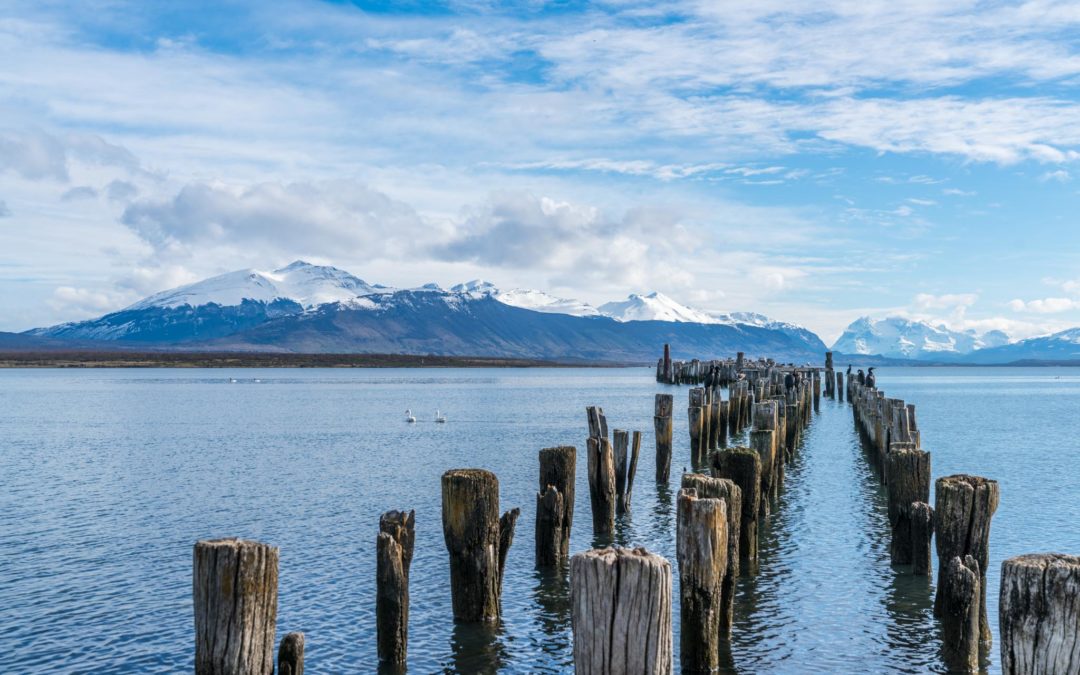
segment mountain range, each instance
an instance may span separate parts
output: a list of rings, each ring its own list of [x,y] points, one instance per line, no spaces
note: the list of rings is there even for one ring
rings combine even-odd
[[[801,361],[821,358],[826,346],[810,330],[754,314],[708,315],[682,305],[661,294],[631,295],[627,300],[594,307],[584,302],[556,297],[542,291],[518,289],[504,291],[479,279],[444,290],[434,283],[404,290],[366,282],[340,269],[298,261],[274,271],[241,270],[156,294],[101,318],[30,330],[25,335],[30,338],[107,343],[112,346],[196,350],[392,353],[485,356],[575,361],[654,362],[666,342],[687,358],[720,355],[739,351]]]
[[[273,271],[238,270],[152,295],[126,308],[94,319],[34,329],[20,335],[0,334],[0,349],[147,349],[268,352],[428,354],[582,361],[652,363],[664,343],[672,344],[676,358],[707,358],[741,351],[788,361],[819,362],[827,346],[809,329],[749,312],[711,313],[688,307],[661,293],[636,294],[597,306],[531,289],[503,289],[479,279],[444,289],[433,283],[405,289],[370,283],[340,269],[298,261]],[[932,363],[995,363],[1080,360],[1080,328],[1012,343],[1004,332],[953,331],[943,325],[896,317],[877,319],[863,317],[851,323],[831,349],[840,356]]]

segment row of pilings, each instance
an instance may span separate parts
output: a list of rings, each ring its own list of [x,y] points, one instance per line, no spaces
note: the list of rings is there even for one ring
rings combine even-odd
[[[861,378],[849,377],[845,388],[863,449],[886,492],[890,533],[890,563],[915,575],[932,576],[932,537],[938,558],[934,611],[942,626],[941,656],[949,672],[978,672],[987,660],[992,641],[987,604],[991,520],[999,505],[1000,489],[996,480],[962,473],[938,478],[934,484],[934,506],[930,507],[931,453],[924,448],[914,405],[892,397]],[[1080,673],[1080,557],[1053,553],[1023,555],[1003,561],[999,597],[1000,653],[1004,673]],[[845,392],[842,373],[836,372],[833,395],[842,400]]]
[[[784,482],[785,466],[795,455],[821,395],[821,371],[741,359],[729,381],[708,380],[688,392],[688,433],[695,473],[683,473],[677,504],[677,557],[681,614],[680,671],[711,672],[721,664],[723,646],[732,626],[735,580],[758,567],[758,533]],[[827,367],[825,394],[849,398],[862,441],[888,490],[893,562],[912,565],[912,572],[930,575],[929,532],[936,529],[939,578],[935,610],[944,624],[946,660],[959,671],[977,667],[980,644],[989,644],[985,599],[989,523],[999,499],[996,482],[972,476],[951,476],[937,480],[935,508],[929,508],[930,454],[924,451],[913,407],[885,397],[879,390],[831,376]],[[578,449],[568,446],[539,450],[533,561],[537,569],[570,569],[575,670],[580,673],[674,673],[672,563],[642,548],[601,547],[570,555]],[[230,539],[197,542],[194,552],[195,669],[198,675],[273,674],[277,607],[278,548],[258,542]],[[1009,673],[1069,673],[1080,660],[1080,557],[1050,554],[1014,557],[1003,564],[1000,611],[1003,667]],[[501,620],[503,575],[520,510],[500,512],[498,477],[483,469],[453,469],[442,475],[442,534],[449,558],[453,621],[460,623],[492,623]],[[376,649],[383,669],[404,671],[408,655],[409,573],[415,542],[415,516],[413,511],[391,511],[381,515],[376,542]],[[611,438],[602,408],[589,407],[586,463],[594,540],[612,541],[616,526],[615,513],[630,510],[641,445],[641,432],[615,429]],[[657,394],[654,419],[657,481],[667,482],[672,458],[672,394]],[[303,675],[304,634],[288,633],[277,651],[277,673]],[[746,430],[749,447],[730,447],[730,442]]]

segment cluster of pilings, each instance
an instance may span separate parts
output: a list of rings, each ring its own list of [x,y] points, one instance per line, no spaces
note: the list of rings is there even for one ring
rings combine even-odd
[[[987,609],[990,524],[999,502],[999,483],[983,477],[961,474],[936,479],[934,507],[930,507],[931,454],[923,449],[914,405],[887,397],[883,391],[848,378],[847,392],[862,443],[886,490],[891,535],[890,555],[893,565],[910,566],[914,575],[931,576],[931,537],[935,542],[939,565],[933,613],[942,621],[942,657],[950,672],[976,672],[992,641]],[[1003,562],[999,610],[1002,667],[1005,673],[1039,673],[1080,672],[1080,558],[1058,554],[1018,556]]]
[[[736,578],[758,568],[758,530],[777,502],[786,472],[821,396],[820,370],[743,360],[737,377],[724,384],[714,381],[688,392],[691,462],[708,473],[683,473],[677,506],[677,557],[681,614],[681,672],[712,672],[720,666],[722,646],[732,627]],[[934,612],[943,620],[944,658],[952,671],[977,669],[980,646],[989,646],[990,635],[986,612],[986,575],[990,520],[998,504],[997,483],[967,474],[942,478],[936,482],[935,509],[929,506],[930,453],[923,451],[913,407],[851,380],[846,389],[862,440],[888,491],[892,562],[929,577],[931,536],[936,530],[939,574]],[[540,450],[534,538],[536,568],[570,569],[575,669],[581,673],[674,673],[671,562],[646,550],[605,547],[569,555],[575,502],[576,448],[567,446]],[[226,539],[197,542],[194,551],[193,584],[197,675],[273,675],[277,611],[278,549],[258,542]],[[1080,558],[1058,554],[1018,556],[1003,563],[1000,610],[1002,666],[1006,673],[1073,673],[1080,660]],[[498,477],[483,469],[453,469],[442,475],[442,525],[450,564],[453,619],[464,624],[500,621],[503,574],[520,510],[500,513]],[[376,648],[385,672],[403,671],[407,660],[410,568],[415,544],[415,512],[390,511],[381,515],[376,543]],[[612,443],[602,408],[588,407],[587,470],[595,542],[611,541],[618,513],[630,510],[642,433],[615,429]],[[672,450],[672,395],[658,394],[655,403],[657,482],[668,482]],[[278,674],[303,675],[304,634],[295,632],[285,635],[276,654]],[[832,380],[826,367],[826,396],[844,396],[842,373]],[[726,447],[748,426],[749,447]]]
[[[657,361],[656,378],[657,383],[680,385],[685,384],[689,385],[724,386],[739,379],[739,375],[748,369],[766,370],[775,364],[773,359],[747,360],[743,352],[738,352],[735,359],[724,359],[680,361],[672,361],[670,353],[670,346],[665,343],[663,356]]]

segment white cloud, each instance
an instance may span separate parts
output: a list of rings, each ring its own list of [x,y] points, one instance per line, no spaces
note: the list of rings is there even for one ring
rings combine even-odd
[[[1008,303],[1011,310],[1018,312],[1027,312],[1043,314],[1059,313],[1080,308],[1080,301],[1071,298],[1053,297],[1024,301],[1016,298]]]
[[[1071,180],[1071,176],[1069,172],[1063,169],[1057,169],[1059,170],[1050,171],[1045,173],[1040,176],[1040,181],[1044,182],[1053,181],[1061,183],[1069,182]]]
[[[936,295],[932,294],[920,293],[914,297],[914,304],[916,308],[920,310],[965,308],[974,305],[977,301],[979,296],[975,293],[960,293]]]
[[[12,215],[11,211],[3,200],[0,200],[0,218],[4,217],[8,217]]]
[[[61,286],[56,288],[49,302],[50,306],[55,310],[73,318],[89,318],[120,309],[136,300],[137,296],[131,293],[119,292],[111,290],[90,289],[79,287]]]

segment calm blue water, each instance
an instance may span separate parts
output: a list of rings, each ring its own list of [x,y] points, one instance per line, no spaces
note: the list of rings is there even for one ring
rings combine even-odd
[[[307,662],[311,673],[368,672],[374,670],[374,545],[379,513],[391,509],[417,509],[417,548],[412,570],[411,672],[568,672],[572,661],[566,580],[540,578],[531,567],[538,449],[559,444],[585,445],[585,405],[603,405],[611,426],[645,431],[632,514],[618,523],[620,542],[644,546],[674,560],[674,497],[681,467],[690,465],[684,403],[687,389],[655,385],[650,369],[584,370],[0,370],[0,621],[11,672],[179,672],[192,668],[191,546],[196,539],[240,535],[280,546],[279,634],[300,629],[307,635]],[[729,660],[739,672],[920,672],[940,670],[930,582],[890,568],[884,496],[858,445],[848,405],[823,399],[762,538],[760,574],[741,580]],[[995,621],[999,563],[1011,555],[1040,551],[1080,552],[1076,502],[1080,480],[1080,372],[1067,369],[882,369],[878,381],[887,394],[917,404],[924,447],[933,453],[933,477],[967,471],[1000,480],[1002,497],[991,535],[991,616]],[[503,624],[492,635],[452,624],[440,519],[440,475],[448,468],[475,466],[491,469],[500,477],[502,508],[521,507],[522,514],[505,573]],[[671,486],[653,484],[652,394],[665,388],[676,392],[676,443]],[[579,462],[573,551],[592,546],[583,453]],[[421,422],[409,427],[403,422],[403,410],[413,408]],[[446,426],[429,422],[437,407],[450,417]],[[996,672],[996,642],[988,669]]]

